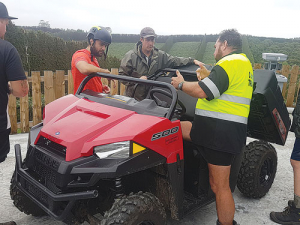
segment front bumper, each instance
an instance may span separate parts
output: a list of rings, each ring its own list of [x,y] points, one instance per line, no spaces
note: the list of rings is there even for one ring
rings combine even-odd
[[[89,190],[81,192],[75,192],[64,194],[56,194],[51,191],[46,187],[33,178],[26,170],[22,168],[22,161],[21,148],[18,143],[15,147],[16,162],[15,177],[16,184],[19,189],[29,198],[41,208],[48,214],[53,217],[57,220],[63,221],[69,214],[76,201],[79,200],[95,198],[99,195],[97,190]]]

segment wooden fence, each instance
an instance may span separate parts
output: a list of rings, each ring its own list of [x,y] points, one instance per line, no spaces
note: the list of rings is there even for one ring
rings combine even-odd
[[[34,126],[42,121],[42,112],[43,106],[67,94],[72,94],[74,90],[73,85],[73,79],[70,69],[66,75],[65,72],[61,70],[54,71],[44,71],[42,77],[40,72],[34,71],[28,76],[28,80],[30,87],[30,91],[29,95],[20,99],[10,95],[9,100],[8,108],[11,124],[11,133],[14,134],[20,132],[22,133],[29,132],[30,127]],[[277,71],[278,74],[281,74],[288,78],[288,82],[284,84],[282,93],[288,107],[294,107],[295,105],[299,88],[299,73],[300,75],[299,66],[295,65],[291,67],[288,65],[284,65],[281,71]],[[103,79],[103,84],[107,84],[111,87],[111,94],[119,94],[123,95],[125,88],[123,84],[119,84],[116,80],[116,85],[108,84],[107,79]],[[111,71],[112,74],[118,74],[118,69],[114,67]],[[260,64],[254,64],[254,69],[260,69],[262,65]]]

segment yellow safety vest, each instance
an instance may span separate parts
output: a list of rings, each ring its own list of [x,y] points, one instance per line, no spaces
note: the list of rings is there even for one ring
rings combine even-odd
[[[203,81],[206,85],[213,93],[215,97],[213,100],[209,101],[206,99],[199,99],[196,105],[195,114],[201,116],[209,117],[218,119],[247,124],[248,117],[250,109],[250,104],[252,96],[253,88],[253,71],[252,66],[248,58],[243,54],[232,54],[225,57],[218,61],[216,65],[218,65],[224,69],[228,76],[229,82],[228,89],[221,95],[216,87],[212,81],[208,78],[203,79]]]

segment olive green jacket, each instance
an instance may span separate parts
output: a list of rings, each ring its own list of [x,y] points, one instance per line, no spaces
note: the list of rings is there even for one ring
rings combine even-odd
[[[119,70],[120,74],[133,77],[138,78],[142,76],[146,76],[148,77],[156,72],[161,69],[167,68],[171,68],[190,64],[194,63],[194,59],[190,58],[176,57],[169,55],[169,54],[154,47],[153,53],[151,59],[151,63],[149,67],[146,60],[142,55],[140,50],[143,43],[138,42],[133,50],[128,51],[125,55],[121,62]],[[126,86],[125,94],[130,97],[134,97],[138,100],[142,100],[146,97],[148,90],[145,86],[139,85],[134,92],[134,83],[123,82]]]

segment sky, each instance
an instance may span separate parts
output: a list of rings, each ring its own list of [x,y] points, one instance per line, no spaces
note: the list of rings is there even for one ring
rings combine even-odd
[[[300,0],[253,0],[249,1],[237,0],[197,0],[97,0],[93,1],[81,0],[4,0],[2,1],[6,6],[10,16],[19,18],[12,22],[18,26],[38,26],[40,20],[48,21],[51,28],[71,29],[88,31],[93,26],[99,25],[111,28],[113,33],[120,34],[139,34],[141,29],[145,27],[152,27],[158,35],[196,34],[216,34],[225,29],[235,28],[242,34],[247,35],[267,37],[290,38],[300,37],[300,31],[299,27],[300,19]]]

